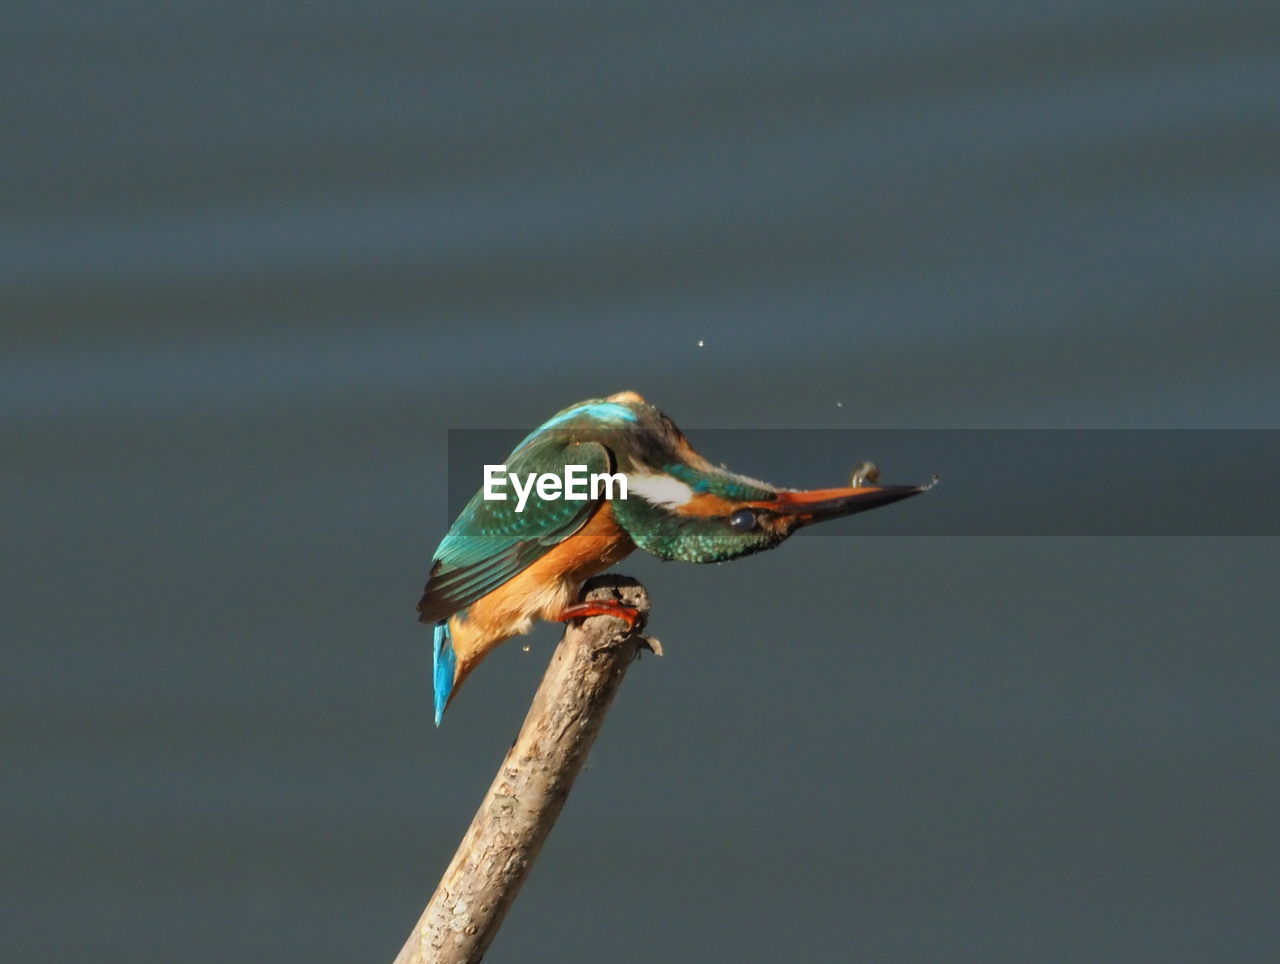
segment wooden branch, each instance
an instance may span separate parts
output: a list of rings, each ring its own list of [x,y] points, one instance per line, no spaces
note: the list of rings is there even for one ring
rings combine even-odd
[[[618,600],[639,610],[641,617],[634,632],[627,634],[623,620],[610,616],[594,616],[567,626],[519,733],[432,898],[396,960],[396,964],[456,964],[479,961],[493,939],[558,816],[595,739],[628,666],[641,648],[661,649],[640,634],[650,603],[643,585],[627,576],[596,576],[584,586],[583,600]]]

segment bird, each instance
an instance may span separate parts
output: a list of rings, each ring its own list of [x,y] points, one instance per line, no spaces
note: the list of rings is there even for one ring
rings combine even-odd
[[[425,587],[417,608],[419,621],[433,627],[434,722],[438,725],[462,683],[490,651],[506,640],[529,632],[537,619],[562,623],[594,615],[617,615],[632,629],[639,615],[635,609],[614,601],[577,601],[586,579],[611,567],[638,548],[663,559],[699,563],[718,563],[776,547],[800,527],[894,503],[928,490],[928,485],[881,486],[855,472],[851,487],[811,490],[785,489],[718,467],[696,452],[673,421],[633,390],[575,403],[557,413],[517,444],[504,466],[516,489],[530,497],[523,503],[488,483],[468,501],[435,551]],[[533,479],[548,475],[564,478],[570,466],[626,482],[576,493],[583,498],[553,497],[555,485],[532,494]]]

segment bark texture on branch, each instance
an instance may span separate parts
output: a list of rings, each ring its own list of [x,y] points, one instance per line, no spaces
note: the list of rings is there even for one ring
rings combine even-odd
[[[639,609],[641,618],[632,634],[626,631],[624,621],[613,616],[593,616],[566,628],[519,733],[425,911],[397,957],[395,964],[456,964],[479,961],[495,935],[547,837],[590,750],[621,680],[640,649],[657,647],[640,634],[650,603],[643,585],[627,576],[608,575],[592,578],[584,589],[583,600],[616,600]]]

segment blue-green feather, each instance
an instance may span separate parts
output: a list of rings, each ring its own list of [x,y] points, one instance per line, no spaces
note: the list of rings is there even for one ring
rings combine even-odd
[[[584,525],[599,505],[594,501],[546,500],[530,498],[523,512],[516,512],[515,492],[509,492],[507,501],[484,500],[482,491],[475,493],[435,552],[431,574],[418,610],[424,623],[441,620],[504,584]],[[612,458],[605,447],[595,442],[576,443],[565,433],[536,433],[531,442],[523,443],[507,460],[508,471],[522,476],[530,472],[555,472],[561,475],[566,464],[585,465],[589,474],[608,471]]]
[[[447,620],[436,624],[434,632],[433,661],[434,701],[435,724],[439,726],[453,686],[456,658],[451,643]]]

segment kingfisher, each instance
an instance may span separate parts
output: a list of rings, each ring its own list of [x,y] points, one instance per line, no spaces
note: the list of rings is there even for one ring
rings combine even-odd
[[[529,631],[536,620],[564,622],[595,615],[616,615],[633,628],[639,615],[634,608],[612,601],[578,602],[582,583],[640,548],[662,559],[706,564],[730,560],[775,547],[801,527],[893,503],[925,491],[929,486],[864,484],[879,477],[855,474],[851,487],[804,491],[782,488],[717,467],[696,452],[673,421],[637,393],[628,391],[566,407],[524,438],[507,459],[506,468],[519,493],[521,476],[528,479],[523,492],[529,496],[535,477],[566,478],[573,470],[622,481],[579,493],[583,498],[557,498],[560,487],[538,488],[538,498],[516,499],[487,485],[467,503],[436,550],[418,610],[420,622],[434,626],[434,702],[436,726],[461,684],[490,651],[506,640]]]

